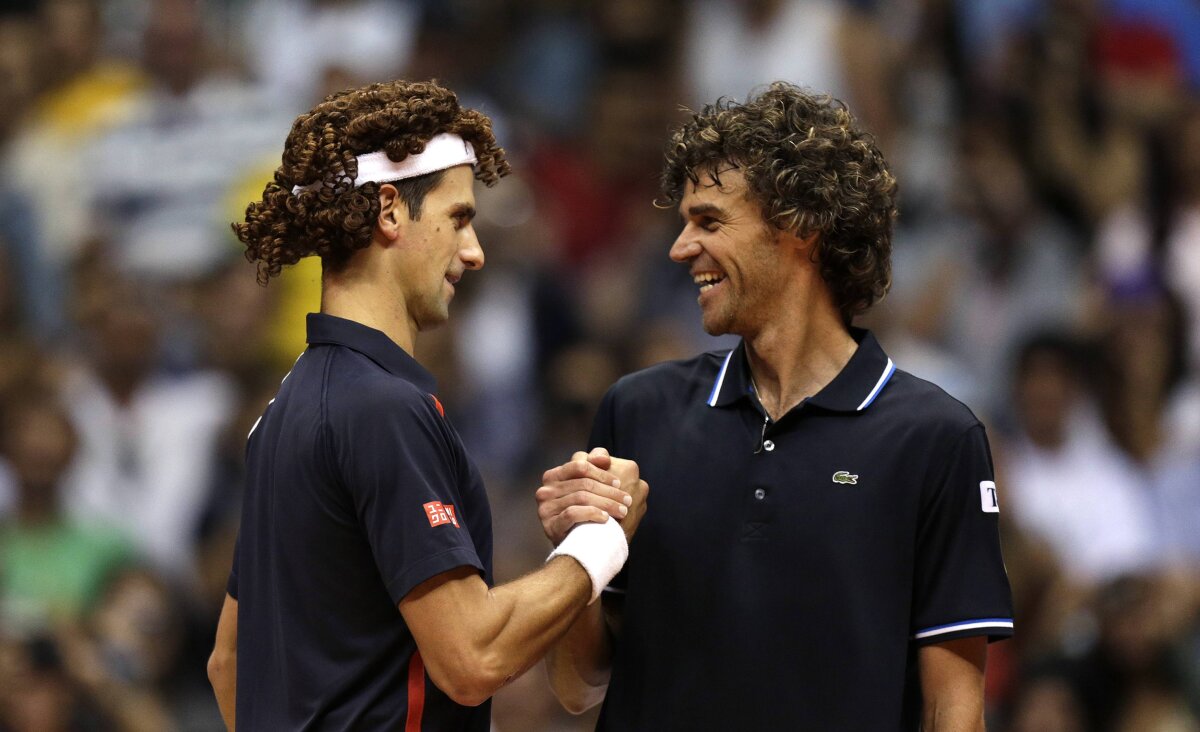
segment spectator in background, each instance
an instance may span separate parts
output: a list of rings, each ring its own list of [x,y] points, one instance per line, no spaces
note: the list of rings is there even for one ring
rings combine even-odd
[[[87,150],[82,160],[89,171],[103,171],[103,176],[92,176],[84,190],[94,218],[91,225],[114,243],[113,255],[120,268],[150,279],[169,282],[193,279],[219,265],[230,251],[228,238],[223,235],[223,196],[246,164],[275,149],[290,121],[290,114],[235,76],[217,72],[199,0],[151,0],[144,32],[142,70],[150,80],[127,118]]]
[[[33,314],[33,324],[43,329],[61,327],[61,312],[41,312],[61,303],[66,269],[96,224],[85,192],[99,183],[97,170],[84,162],[87,149],[109,131],[130,119],[146,78],[136,66],[100,54],[104,28],[99,0],[46,0],[40,6],[28,39],[39,39],[30,49],[41,91],[1,158],[4,177],[32,207],[30,218],[20,220],[26,230],[28,264],[24,266],[31,297],[50,300]],[[46,190],[73,191],[70,196],[46,196]]]
[[[188,615],[184,605],[160,575],[144,567],[128,566],[110,574],[97,601],[92,606],[80,631],[61,633],[61,645],[73,680],[114,723],[114,728],[127,732],[184,732],[219,729],[221,723],[217,711],[213,708],[203,673],[203,662],[184,654]]]
[[[688,82],[687,100],[692,103],[724,97],[734,98],[773,79],[788,79],[848,101],[853,108],[860,109],[864,124],[886,146],[892,135],[894,120],[887,98],[889,45],[877,21],[875,0],[746,0],[739,2],[700,0],[688,4],[683,56]]]
[[[1109,300],[1105,305],[1100,346],[1104,366],[1101,397],[1107,425],[1117,445],[1148,475],[1153,475],[1163,462],[1173,457],[1196,454],[1200,449],[1200,436],[1187,429],[1200,405],[1191,393],[1181,394],[1179,388],[1185,384],[1188,351],[1184,315],[1178,298],[1158,285],[1153,272],[1145,272],[1139,280],[1115,283],[1109,287]]]
[[[34,389],[3,403],[3,421],[0,425],[0,444],[17,488],[14,514],[0,527],[0,607],[8,623],[23,622],[35,628],[80,620],[85,607],[97,596],[102,580],[111,569],[130,558],[133,551],[127,537],[114,530],[82,523],[66,515],[60,501],[62,479],[77,450],[76,432],[52,394]]]
[[[168,375],[159,370],[158,347],[161,325],[149,294],[130,282],[108,276],[90,283],[98,291],[82,297],[90,301],[84,316],[84,359],[67,377],[63,395],[80,438],[79,453],[65,487],[64,500],[71,515],[82,521],[103,520],[118,526],[134,537],[143,559],[182,581],[190,581],[193,570],[193,542],[210,486],[217,438],[234,409],[235,392],[228,376],[215,370]]]
[[[1009,732],[1088,732],[1089,728],[1083,701],[1076,690],[1070,672],[1059,664],[1044,663],[1025,670],[1018,693],[1009,717],[1009,724],[1004,727]]]
[[[0,255],[15,273],[8,286],[16,288],[16,293],[4,292],[5,306],[18,306],[31,331],[45,338],[60,327],[63,294],[38,231],[49,222],[39,221],[39,213],[48,208],[42,188],[30,187],[10,160],[27,155],[26,144],[39,135],[52,135],[51,126],[28,122],[29,109],[42,82],[38,43],[34,42],[39,24],[33,15],[0,12]],[[51,159],[42,160],[43,184],[54,180],[54,173],[62,158],[54,148]],[[5,336],[9,334],[9,322],[4,323]],[[36,121],[41,116],[35,112],[32,116]],[[41,154],[48,151],[42,145]]]
[[[1086,729],[1101,732],[1140,732],[1144,730],[1190,732],[1200,729],[1200,722],[1188,709],[1184,692],[1185,682],[1182,672],[1171,652],[1181,628],[1163,611],[1162,585],[1145,576],[1124,576],[1105,584],[1095,598],[1094,608],[1099,624],[1099,632],[1095,644],[1081,657],[1070,662],[1072,686],[1081,700],[1087,721]]]
[[[1083,278],[1078,238],[1036,198],[1017,154],[1006,140],[1003,128],[986,119],[968,121],[962,130],[958,215],[935,238],[898,253],[897,276],[898,306],[904,308],[911,332],[926,338],[966,366],[972,382],[963,386],[965,393],[975,395],[989,414],[1007,417],[1007,364],[1012,362],[1021,336],[1031,331],[1052,326],[1072,327],[1080,318]]]
[[[1162,270],[1168,284],[1180,296],[1187,318],[1187,336],[1190,347],[1188,362],[1192,368],[1193,389],[1200,388],[1200,376],[1195,373],[1196,367],[1200,366],[1200,100],[1193,99],[1179,120],[1178,133],[1174,137],[1179,143],[1173,156],[1174,172],[1172,177],[1177,183],[1174,204],[1164,242]],[[1195,421],[1190,429],[1196,434],[1200,434],[1200,413],[1194,415]]]
[[[1200,532],[1196,528],[1200,507],[1200,450],[1189,455],[1185,454],[1166,462],[1156,476],[1153,490],[1158,552],[1166,565],[1183,572],[1195,589],[1200,590]]]
[[[246,18],[241,24],[243,46],[246,50],[252,74],[263,85],[265,93],[292,114],[301,111],[327,94],[341,89],[321,88],[331,75],[341,76],[348,81],[393,77],[406,68],[414,49],[421,15],[421,3],[411,0],[254,0],[246,4]]]
[[[1116,576],[1151,566],[1154,557],[1153,526],[1146,479],[1108,438],[1089,393],[1090,374],[1076,342],[1060,332],[1047,332],[1029,337],[1017,354],[1014,396],[1019,432],[1006,449],[1004,467],[1011,515],[1019,525],[1051,546],[1070,582],[1084,594]]]
[[[113,721],[103,714],[97,705],[72,677],[71,660],[64,657],[53,638],[44,634],[27,638],[13,639],[0,638],[0,732],[75,732],[113,729]]]

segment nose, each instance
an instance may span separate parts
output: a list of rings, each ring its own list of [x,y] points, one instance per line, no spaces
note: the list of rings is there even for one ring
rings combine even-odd
[[[459,250],[459,256],[466,269],[473,270],[479,270],[484,266],[485,260],[485,255],[474,229],[470,224],[464,230],[464,238]]]
[[[692,234],[690,226],[686,225],[671,246],[669,253],[670,258],[674,261],[680,263],[684,263],[698,256],[701,251],[701,247]]]

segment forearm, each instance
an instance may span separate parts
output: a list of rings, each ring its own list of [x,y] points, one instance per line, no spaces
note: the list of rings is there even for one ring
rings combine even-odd
[[[213,651],[209,659],[207,668],[208,676],[214,692],[223,721],[230,732],[235,731],[237,652],[237,601],[227,595],[220,617]]]
[[[578,714],[594,706],[603,700],[610,676],[612,646],[601,603],[592,604],[579,614],[565,635],[555,644],[546,658],[547,672],[552,689],[562,705],[571,713]]]
[[[539,570],[510,583],[489,590],[471,568],[462,568],[415,589],[399,608],[413,631],[432,681],[459,704],[478,705],[509,681],[535,665],[570,625],[589,600],[592,590],[591,579],[578,563],[570,557],[558,557]]]
[[[489,594],[500,611],[485,637],[490,644],[494,655],[499,659],[507,659],[508,673],[505,680],[521,674],[539,661],[586,610],[599,609],[599,602],[587,605],[592,589],[590,578],[578,563],[570,557],[556,557],[543,568],[516,581],[493,589]]]
[[[236,658],[224,660],[217,660],[214,652],[214,657],[210,657],[209,666],[209,676],[223,721],[230,732],[235,730],[236,669]]]
[[[984,732],[985,727],[984,722],[982,696],[978,698],[963,698],[955,700],[934,700],[924,706],[922,732]]]
[[[970,637],[922,647],[918,655],[923,701],[923,732],[982,732],[984,728],[984,673],[986,662],[987,642],[985,637]]]

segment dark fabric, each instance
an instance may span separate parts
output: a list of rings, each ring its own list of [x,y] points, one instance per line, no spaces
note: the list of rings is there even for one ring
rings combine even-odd
[[[608,596],[624,606],[613,671],[598,729],[615,731],[764,729],[917,730],[920,705],[915,666],[918,644],[967,635],[1010,635],[1011,599],[999,547],[997,514],[982,510],[980,482],[993,480],[984,429],[968,409],[931,384],[895,369],[869,332],[855,331],[859,350],[831,385],[775,422],[768,420],[752,389],[743,348],[660,365],[622,379],[606,395],[595,421],[591,443],[638,462],[650,488],[649,509],[632,543],[629,561]],[[918,642],[916,633],[943,625],[972,624],[981,619],[985,626],[948,631]]]
[[[247,451],[248,481],[230,594],[239,600],[237,719],[241,730],[403,730],[408,711],[409,663],[416,645],[396,605],[416,584],[460,565],[474,567],[491,583],[492,542],[490,510],[480,477],[433,395],[434,379],[381,332],[327,315],[309,315],[309,345],[250,435]],[[424,686],[424,729],[485,731],[489,728],[489,703],[471,709],[456,704],[426,679]]]

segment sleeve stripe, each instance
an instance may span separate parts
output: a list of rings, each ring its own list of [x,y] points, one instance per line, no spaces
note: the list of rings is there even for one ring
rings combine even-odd
[[[990,618],[985,619],[962,621],[933,627],[918,631],[913,636],[914,640],[964,630],[969,630],[983,628],[1012,629],[1014,625],[1012,619],[1004,618]]]

